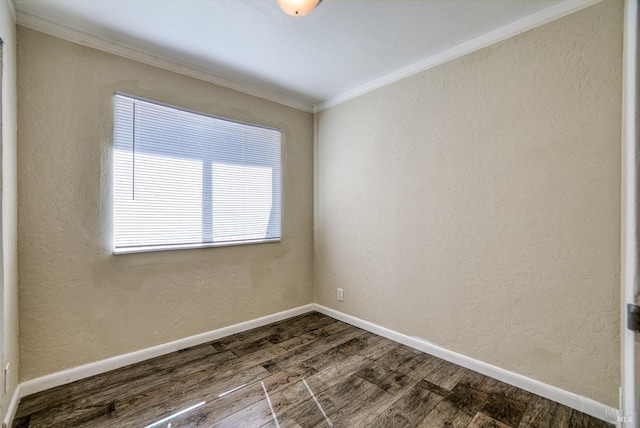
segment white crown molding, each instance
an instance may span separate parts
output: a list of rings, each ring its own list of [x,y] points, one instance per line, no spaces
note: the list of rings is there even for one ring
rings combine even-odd
[[[316,113],[368,93],[416,74],[499,42],[550,22],[600,2],[601,0],[567,0],[560,3],[480,36],[406,67],[369,82],[346,92],[338,96],[316,105],[314,111]]]
[[[86,364],[26,381],[21,384],[21,398],[26,396],[65,384],[107,372],[116,369],[170,353],[216,340],[225,337],[313,311],[313,303],[302,306],[222,328],[199,334],[171,342]]]
[[[319,112],[426,70],[486,47],[598,3],[603,0],[567,0],[449,49],[348,91],[333,98],[314,105],[294,97],[280,94],[250,84],[219,76],[209,71],[196,67],[187,65],[119,43],[111,41],[55,23],[43,18],[18,11],[16,14],[12,0],[5,0],[9,4],[17,24],[85,46],[93,48],[191,77],[308,112]]]
[[[22,12],[18,10],[15,21],[19,25],[53,36],[85,46],[133,60],[220,86],[271,101],[306,112],[314,113],[314,105],[294,97],[280,94],[256,86],[217,75],[209,71],[196,67],[183,64],[158,55],[148,53],[127,45],[115,42],[58,24],[38,16]]]
[[[605,421],[616,424],[616,415],[620,415],[618,410],[586,397],[581,396],[524,376],[438,346],[421,338],[408,336],[364,320],[318,304],[313,304],[314,310],[331,317],[402,344],[480,373],[562,404]]]

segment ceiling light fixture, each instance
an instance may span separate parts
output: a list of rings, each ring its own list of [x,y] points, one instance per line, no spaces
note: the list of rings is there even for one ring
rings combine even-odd
[[[323,0],[276,0],[281,9],[287,14],[291,16],[298,17],[304,16],[308,14],[320,4]]]

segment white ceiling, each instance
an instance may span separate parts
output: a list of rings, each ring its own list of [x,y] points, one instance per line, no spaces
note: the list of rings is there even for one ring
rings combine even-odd
[[[247,87],[247,91],[303,108],[331,103],[405,70],[406,74],[449,52],[463,52],[459,46],[473,46],[469,42],[492,32],[504,37],[553,18],[589,4],[591,0],[393,0],[324,0],[308,17],[296,18],[285,15],[272,0],[14,0],[18,23],[86,44],[91,40],[136,50],[218,77],[236,87]]]

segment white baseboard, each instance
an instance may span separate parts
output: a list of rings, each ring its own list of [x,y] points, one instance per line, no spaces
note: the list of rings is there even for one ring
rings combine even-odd
[[[242,332],[313,311],[313,303],[302,306],[222,328],[181,339],[160,345],[86,364],[26,381],[21,384],[21,393],[19,397],[23,397],[52,388],[109,371],[173,352],[219,339],[234,334]]]
[[[145,349],[72,368],[26,381],[18,385],[12,397],[4,422],[11,426],[20,398],[55,387],[173,352],[195,346],[309,312],[315,311],[387,338],[394,341],[462,366],[596,417],[615,424],[618,410],[593,400],[492,365],[443,348],[416,337],[411,337],[344,313],[316,304],[309,304],[259,318]]]
[[[21,386],[19,383],[14,390],[13,394],[5,415],[4,416],[3,422],[7,427],[11,427],[16,413],[21,396]]]
[[[480,373],[567,406],[600,419],[606,420],[611,423],[616,424],[616,417],[619,413],[618,410],[588,398],[561,389],[527,377],[501,368],[443,348],[422,339],[405,335],[378,325],[318,304],[313,304],[314,310],[323,314],[413,348]]]

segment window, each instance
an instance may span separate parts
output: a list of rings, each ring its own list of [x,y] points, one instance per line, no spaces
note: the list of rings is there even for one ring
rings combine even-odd
[[[118,253],[279,241],[281,236],[281,131],[277,130],[213,117],[118,94],[115,98],[115,221],[114,252]]]

